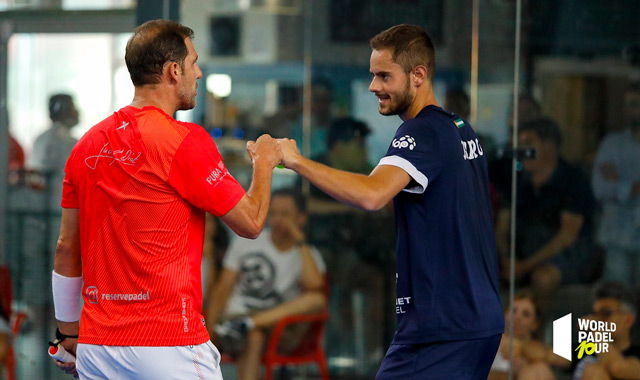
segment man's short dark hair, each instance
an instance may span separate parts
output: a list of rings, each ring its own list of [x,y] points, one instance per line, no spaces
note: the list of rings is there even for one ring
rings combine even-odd
[[[62,121],[67,118],[72,109],[73,105],[73,99],[71,95],[62,93],[52,95],[49,99],[49,113],[51,121]]]
[[[367,124],[359,120],[349,117],[345,117],[334,120],[331,124],[328,132],[327,141],[328,150],[330,149],[339,141],[349,141],[355,138],[360,138],[364,139],[371,131]]]
[[[427,69],[427,79],[432,82],[436,66],[435,51],[434,45],[431,38],[425,30],[419,26],[407,24],[401,24],[382,31],[370,40],[370,45],[372,49],[377,50],[390,49],[393,61],[398,64],[404,69],[405,73],[409,73],[414,68],[419,65],[424,65]]]
[[[636,299],[633,292],[628,287],[621,283],[613,281],[610,281],[599,284],[595,290],[595,300],[608,299],[614,299],[619,301],[623,307],[623,310],[636,314],[637,305],[636,303]]]
[[[193,39],[194,33],[192,29],[170,20],[151,20],[137,27],[126,45],[125,61],[132,81],[135,86],[160,83],[164,65],[168,62],[177,62],[184,71],[184,61],[189,52],[184,40],[188,38]]]
[[[271,198],[273,199],[278,196],[291,198],[294,202],[295,205],[299,212],[306,213],[306,200],[300,191],[294,188],[281,188],[272,192]]]
[[[520,132],[531,131],[535,132],[539,138],[543,141],[549,141],[553,142],[557,149],[561,148],[562,138],[560,129],[557,123],[551,119],[547,118],[541,118],[539,119],[533,120],[525,122],[519,127]]]

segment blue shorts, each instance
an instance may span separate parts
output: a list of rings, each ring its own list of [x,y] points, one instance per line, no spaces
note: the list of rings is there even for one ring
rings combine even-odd
[[[376,380],[389,380],[393,379],[414,380],[486,380],[499,347],[502,333],[490,337],[471,340],[449,341],[420,344],[392,344],[386,354],[376,376]]]

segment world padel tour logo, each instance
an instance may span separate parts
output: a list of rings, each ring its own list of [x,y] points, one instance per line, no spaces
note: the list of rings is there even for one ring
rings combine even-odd
[[[578,318],[578,338],[576,350],[577,352],[577,358],[580,359],[585,355],[590,355],[608,352],[609,348],[609,344],[613,342],[612,333],[616,331],[616,324],[612,322],[607,322]],[[568,314],[563,317],[555,320],[553,323],[553,353],[571,361],[573,348],[572,341],[572,314]]]

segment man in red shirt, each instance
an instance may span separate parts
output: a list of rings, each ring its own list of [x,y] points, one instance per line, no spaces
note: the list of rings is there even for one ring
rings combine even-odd
[[[133,102],[99,123],[86,133],[75,146],[66,164],[62,203],[62,226],[56,249],[52,282],[55,311],[58,327],[56,342],[77,356],[76,364],[56,362],[63,369],[82,378],[173,379],[221,379],[218,350],[211,344],[202,313],[200,266],[203,242],[205,211],[218,216],[239,236],[256,238],[263,228],[269,207],[272,169],[281,161],[281,152],[275,140],[266,134],[246,146],[254,168],[251,187],[246,193],[227,170],[211,137],[199,125],[177,121],[171,117],[176,111],[194,108],[198,80],[202,76],[192,42],[193,30],[171,21],[155,20],[139,26],[127,44],[125,60],[135,89]],[[81,293],[85,301],[80,315],[79,303]]]

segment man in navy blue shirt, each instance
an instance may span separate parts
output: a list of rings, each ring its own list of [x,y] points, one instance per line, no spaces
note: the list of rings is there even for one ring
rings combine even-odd
[[[435,66],[435,52],[430,38],[421,27],[402,24],[381,32],[371,40],[370,72],[373,78],[369,88],[378,98],[379,112],[384,115],[399,115],[403,121],[390,145],[386,155],[369,175],[354,174],[334,169],[307,159],[300,155],[293,140],[284,139],[279,141],[284,157],[282,162],[339,201],[367,210],[378,210],[393,199],[396,216],[397,251],[396,266],[397,287],[396,310],[399,328],[375,378],[384,379],[486,379],[498,348],[504,323],[498,288],[499,275],[488,183],[486,158],[476,134],[467,122],[439,107],[433,92],[433,77]]]

